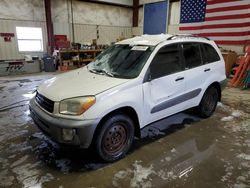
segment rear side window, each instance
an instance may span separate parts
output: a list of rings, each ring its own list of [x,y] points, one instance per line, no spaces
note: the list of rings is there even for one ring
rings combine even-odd
[[[185,61],[185,65],[187,69],[192,68],[202,65],[202,60],[200,50],[200,44],[198,43],[183,43],[182,46],[184,59]]]
[[[204,64],[212,63],[220,60],[220,58],[218,54],[214,48],[215,47],[210,46],[212,45],[207,44],[203,44],[205,43],[201,44],[201,49],[203,61]]]
[[[151,64],[150,68],[151,78],[154,79],[158,78],[175,73],[183,70],[183,67],[181,63],[179,45],[177,44],[171,44],[173,45],[168,45],[160,49],[156,55],[155,56]]]

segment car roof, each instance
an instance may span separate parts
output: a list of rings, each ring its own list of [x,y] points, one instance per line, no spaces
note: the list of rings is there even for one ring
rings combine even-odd
[[[205,37],[201,37],[188,34],[175,35],[167,34],[160,34],[158,35],[144,35],[138,36],[128,39],[126,39],[116,43],[117,44],[125,44],[133,46],[136,45],[140,45],[155,46],[162,42],[169,40],[169,41],[174,40],[177,42],[182,42],[186,41],[195,42],[203,42],[208,43],[212,42],[207,38]]]
[[[126,39],[122,41],[116,43],[116,44],[120,44],[137,45],[142,45],[155,46],[173,36],[174,35],[166,34],[160,34],[158,35],[145,35],[134,37],[135,38]]]

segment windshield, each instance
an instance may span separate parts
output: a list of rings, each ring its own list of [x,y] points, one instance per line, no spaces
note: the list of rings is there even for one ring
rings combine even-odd
[[[103,74],[114,77],[123,78],[134,78],[138,76],[147,60],[153,50],[153,47],[147,46],[141,46],[119,45],[114,45],[109,48],[96,57],[95,61],[89,64],[88,66],[88,70],[95,73],[99,74]]]

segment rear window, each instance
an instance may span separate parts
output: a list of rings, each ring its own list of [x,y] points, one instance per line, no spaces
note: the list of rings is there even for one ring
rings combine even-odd
[[[201,44],[201,48],[203,63],[205,64],[212,63],[220,60],[220,58],[218,54],[214,48],[213,46],[212,48],[212,46],[208,44],[203,43]]]

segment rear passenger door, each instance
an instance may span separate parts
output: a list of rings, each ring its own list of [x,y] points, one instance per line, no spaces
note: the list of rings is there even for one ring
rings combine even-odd
[[[206,79],[207,78],[217,73],[215,72],[219,69],[218,64],[217,62],[220,61],[220,58],[218,54],[214,48],[210,44],[202,43],[200,45],[202,58],[204,66],[204,71]]]
[[[202,88],[202,86],[205,80],[205,75],[204,68],[202,60],[201,52],[200,43],[191,42],[181,43],[182,53],[185,66],[186,84],[186,93],[188,97],[186,98],[186,102],[187,108],[189,108],[198,105],[199,101],[198,102],[197,97],[201,94]]]

